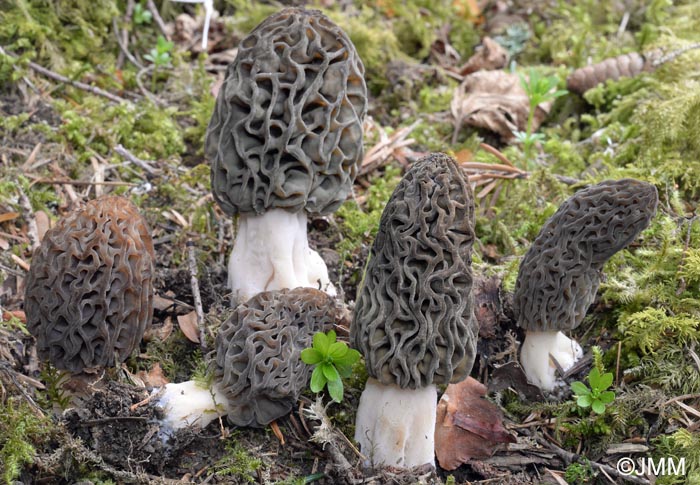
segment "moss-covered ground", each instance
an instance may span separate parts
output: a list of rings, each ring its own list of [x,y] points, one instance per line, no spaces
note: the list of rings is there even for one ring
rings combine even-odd
[[[359,177],[353,195],[334,216],[310,219],[310,236],[351,308],[357,292],[381,211],[406,165],[423,152],[444,151],[465,162],[503,163],[480,142],[491,144],[527,175],[478,188],[474,272],[495,279],[501,288],[495,333],[483,340],[472,376],[488,383],[497,368],[517,358],[505,335],[523,341],[508,308],[519,263],[544,221],[577,189],[603,180],[631,177],[655,184],[660,198],[656,217],[638,239],[608,262],[598,295],[583,323],[573,331],[589,359],[569,381],[584,380],[593,366],[613,373],[615,398],[601,415],[579,407],[568,389],[543,399],[527,399],[517,386],[503,386],[488,396],[504,410],[506,427],[519,438],[516,446],[452,471],[362,471],[350,446],[344,447],[353,472],[339,472],[330,449],[308,441],[315,422],[296,411],[279,423],[286,445],[270,430],[235,429],[224,422],[160,446],[153,442],[149,424],[157,412],[145,409],[129,419],[129,408],[147,395],[142,377],[158,364],[169,381],[182,381],[204,369],[202,351],[177,328],[177,317],[191,312],[193,303],[186,243],[194,240],[204,307],[212,334],[227,315],[225,259],[231,248],[233,226],[209,194],[209,169],[203,155],[203,138],[214,103],[212,88],[224,74],[216,59],[280,5],[242,0],[216,1],[209,56],[201,53],[197,42],[177,42],[157,68],[146,58],[162,34],[154,17],[145,14],[147,3],[122,0],[6,0],[0,4],[0,438],[0,479],[7,483],[155,483],[181,479],[198,483],[339,483],[366,479],[375,483],[623,483],[627,479],[614,471],[618,458],[684,461],[684,472],[634,477],[637,483],[700,484],[700,221],[696,212],[700,193],[700,50],[691,50],[637,77],[603,83],[581,96],[571,93],[559,98],[539,131],[543,136],[528,157],[519,143],[507,143],[486,132],[456,127],[449,107],[459,80],[451,68],[465,63],[485,34],[494,38],[510,53],[510,69],[557,76],[562,89],[571,70],[624,53],[678,50],[700,41],[700,5],[696,0],[556,1],[393,0],[313,2],[348,32],[365,64],[372,121],[365,142],[367,152],[386,134],[411,126],[407,149],[397,149],[370,172]],[[138,205],[152,229],[157,255],[156,293],[161,297],[149,337],[119,371],[107,373],[113,384],[77,404],[64,395],[65,376],[39,362],[21,318],[24,277],[31,258],[28,222],[32,217],[45,226],[67,212],[73,203],[107,193],[124,195]],[[360,365],[346,385],[345,401],[328,407],[329,416],[340,432],[352,439],[355,410],[366,376]],[[162,19],[171,25],[182,12],[201,17],[201,6],[156,1]],[[40,73],[36,66],[116,96],[117,101]],[[315,398],[309,391],[300,402],[307,408]],[[119,154],[118,145],[145,164]]]

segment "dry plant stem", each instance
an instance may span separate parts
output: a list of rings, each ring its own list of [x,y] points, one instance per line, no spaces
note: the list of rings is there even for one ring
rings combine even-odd
[[[191,286],[193,295],[195,310],[199,332],[200,347],[205,355],[207,350],[206,341],[206,335],[204,321],[204,314],[203,310],[200,290],[198,280],[198,274],[195,251],[195,246],[193,241],[189,240],[186,245],[188,252],[188,263],[191,281]]]
[[[109,181],[101,182],[83,181],[71,180],[49,179],[39,178],[33,180],[31,185],[38,184],[51,184],[64,185],[87,186],[99,185],[108,186],[120,186],[135,187],[139,184],[125,182]]]
[[[127,49],[129,41],[128,29],[124,27],[121,32],[121,38],[116,19],[114,16],[113,21],[113,29],[118,43],[121,50],[118,57],[117,64],[117,69],[121,69],[123,66],[125,56],[129,57],[130,55]],[[134,8],[134,0],[128,0],[127,3],[124,19],[123,18],[124,25],[129,25],[132,20],[132,16]]]
[[[646,485],[650,485],[649,480],[634,476],[635,475],[623,475],[614,468],[603,464],[588,460],[588,463],[594,468],[612,476],[618,477],[619,479],[634,483]],[[569,452],[550,442],[539,436],[535,436],[536,441],[541,445],[547,447],[561,458],[567,465],[574,462],[580,463],[582,457],[577,454]]]
[[[28,229],[27,233],[30,243],[30,248],[33,252],[38,247],[40,242],[37,223],[30,201],[21,186],[17,185],[17,189],[19,196],[19,202],[23,217],[27,223]]]
[[[158,9],[153,0],[147,0],[146,6],[151,13],[155,22],[165,38],[169,41],[171,40],[169,35],[165,24],[162,18],[159,13]]]
[[[141,168],[151,175],[156,175],[159,171],[150,166],[150,162],[140,159],[134,155],[120,144],[117,144],[114,149],[117,153],[127,160],[133,163]]]
[[[125,57],[135,66],[139,69],[143,69],[144,67],[128,50],[128,31],[124,28],[122,32],[122,36],[120,39],[119,32],[116,17],[112,19],[113,30],[114,30],[116,39],[120,49],[120,57],[117,65],[123,64],[123,58]],[[130,21],[130,14],[127,13],[129,21]],[[133,8],[133,2],[130,2],[130,4]]]
[[[137,84],[140,90],[146,98],[158,106],[163,106],[164,104],[159,98],[145,88],[142,79],[143,75],[152,71],[155,66],[151,65],[141,69],[137,74],[136,79]]]
[[[78,81],[74,81],[68,78],[43,67],[29,60],[28,66],[36,72],[49,78],[72,86],[77,88],[106,98],[117,103],[130,103],[130,101],[120,97],[101,89]],[[17,56],[6,51],[0,46],[0,54],[9,56],[7,57],[17,58]]]

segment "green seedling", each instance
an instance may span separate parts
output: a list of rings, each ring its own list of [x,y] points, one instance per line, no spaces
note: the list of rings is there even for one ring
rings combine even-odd
[[[588,375],[588,379],[590,388],[580,381],[572,382],[571,388],[577,398],[578,407],[585,408],[591,407],[594,412],[601,414],[605,413],[606,405],[611,403],[614,399],[615,395],[613,391],[607,390],[612,385],[613,379],[613,374],[609,372],[601,375],[597,368],[593,368]]]
[[[316,333],[313,338],[313,346],[302,351],[301,358],[304,363],[315,366],[312,374],[310,386],[312,391],[316,393],[321,392],[326,385],[333,401],[340,403],[343,397],[344,390],[341,377],[350,377],[353,364],[359,360],[360,354],[357,350],[349,348],[346,343],[336,341],[336,333],[332,330],[325,334],[321,332]]]
[[[529,99],[529,108],[527,124],[525,132],[519,131],[514,132],[516,139],[523,144],[525,156],[528,163],[532,158],[532,151],[536,142],[544,140],[544,134],[533,134],[532,130],[534,115],[538,105],[548,101],[552,101],[561,96],[565,95],[569,91],[563,90],[556,90],[559,80],[556,76],[542,77],[538,71],[530,69],[527,78],[518,72],[521,85]]]
[[[171,58],[170,51],[174,48],[174,43],[165,39],[162,35],[158,36],[156,47],[150,50],[149,54],[145,54],[144,58],[153,63],[153,68],[151,90],[155,91],[158,68],[169,65]]]
[[[134,21],[137,25],[150,24],[152,20],[152,14],[149,10],[144,8],[142,4],[135,4],[133,12],[133,17],[132,17]]]

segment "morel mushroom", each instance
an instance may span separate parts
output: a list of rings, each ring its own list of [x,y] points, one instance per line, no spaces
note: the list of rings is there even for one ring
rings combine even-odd
[[[473,314],[471,251],[475,236],[473,199],[468,180],[454,160],[443,154],[431,154],[417,162],[405,175],[393,193],[382,215],[378,233],[374,242],[351,329],[351,343],[364,355],[369,378],[358,407],[355,438],[374,463],[408,468],[434,462],[434,436],[437,396],[436,384],[459,382],[468,376],[475,358],[477,324]]]
[[[334,294],[325,264],[319,255],[307,245],[307,214],[327,214],[336,210],[350,192],[362,154],[362,124],[367,108],[367,97],[363,65],[352,43],[343,31],[319,11],[289,8],[269,17],[241,41],[236,59],[228,68],[207,133],[206,154],[211,163],[212,193],[222,210],[230,215],[239,214],[239,226],[229,265],[229,286],[233,291],[233,302],[244,301],[258,292],[300,286],[323,288]]]
[[[527,330],[521,353],[521,362],[529,381],[543,389],[550,390],[555,386],[555,360],[563,370],[569,369],[583,354],[579,344],[565,336],[560,330],[572,330],[580,324],[594,299],[600,282],[600,272],[605,263],[617,252],[631,243],[648,224],[655,213],[658,200],[656,188],[651,184],[631,179],[605,181],[577,192],[563,203],[557,211],[545,224],[520,264],[514,297],[514,309],[519,326]]]
[[[26,285],[24,306],[27,318],[27,328],[36,337],[39,357],[50,361],[56,368],[77,372],[93,368],[118,365],[125,360],[137,346],[152,318],[153,308],[153,244],[145,221],[134,205],[124,198],[110,196],[91,201],[59,221],[55,227],[46,232],[40,246],[34,253]]]
[[[311,345],[315,333],[329,331],[334,321],[340,317],[340,309],[326,293],[310,288],[294,289],[260,293],[235,309],[233,314],[222,324],[216,339],[216,348],[210,356],[216,382],[212,389],[197,388],[192,382],[166,385],[166,392],[160,403],[166,410],[166,422],[174,429],[196,423],[203,427],[218,416],[227,414],[229,421],[238,426],[264,426],[288,413],[308,383],[309,367],[300,360],[301,351]]]

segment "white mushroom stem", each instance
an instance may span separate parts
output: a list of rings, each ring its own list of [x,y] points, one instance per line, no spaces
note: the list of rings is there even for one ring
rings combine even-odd
[[[262,215],[248,214],[240,214],[237,235],[230,258],[228,284],[233,293],[233,305],[240,303],[261,292],[288,288],[311,287],[323,290],[331,296],[335,296],[335,290],[329,279],[326,265],[318,253],[309,247],[307,237],[307,216],[305,212],[292,213],[282,209],[270,209]]]
[[[555,374],[556,366],[550,357],[554,358],[564,371],[570,369],[583,354],[581,346],[575,341],[565,336],[562,332],[556,331],[543,332],[527,331],[522,347],[520,360],[524,371],[529,381],[544,390],[552,390],[556,382]]]
[[[362,452],[374,466],[382,465],[409,468],[426,464],[434,465],[434,439],[437,403],[437,391],[435,385],[414,389],[403,389],[393,385],[387,386],[380,383],[375,379],[369,378],[361,396],[356,419],[355,440],[360,444]]]
[[[201,429],[205,428],[211,421],[227,414],[228,410],[228,400],[217,384],[210,388],[202,387],[193,381],[187,381],[178,384],[168,383],[156,404],[162,408],[164,412],[163,427],[166,433],[190,426],[196,426]],[[153,391],[158,393],[161,391]]]

